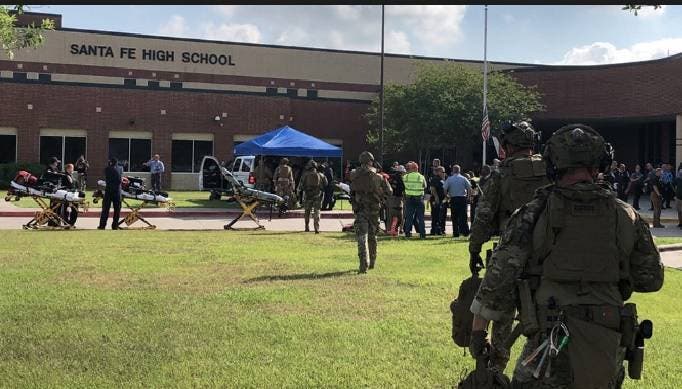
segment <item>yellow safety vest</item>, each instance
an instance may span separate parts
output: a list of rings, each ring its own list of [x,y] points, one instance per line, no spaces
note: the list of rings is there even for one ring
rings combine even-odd
[[[410,196],[422,196],[424,193],[425,182],[425,178],[420,173],[416,172],[411,172],[402,177],[403,179],[405,187],[405,195]]]

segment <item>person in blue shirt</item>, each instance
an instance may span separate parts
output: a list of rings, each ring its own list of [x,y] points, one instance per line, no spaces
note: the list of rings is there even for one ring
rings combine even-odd
[[[670,203],[672,199],[673,195],[673,175],[671,171],[672,167],[670,164],[666,163],[662,165],[663,171],[661,175],[661,181],[663,189],[663,196],[662,209],[671,208]]]
[[[161,189],[161,177],[165,170],[164,164],[160,159],[159,154],[154,154],[153,159],[143,164],[150,167],[152,190],[155,192],[159,192]]]
[[[466,237],[470,234],[470,230],[468,222],[467,211],[467,200],[472,196],[472,187],[470,181],[460,174],[461,167],[456,164],[452,166],[452,175],[447,178],[444,184],[445,195],[449,200],[453,229],[453,238],[457,238],[461,234]]]

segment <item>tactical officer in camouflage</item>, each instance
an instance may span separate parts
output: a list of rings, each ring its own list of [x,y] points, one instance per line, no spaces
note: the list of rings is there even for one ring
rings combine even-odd
[[[311,159],[306,166],[306,170],[301,177],[299,183],[298,192],[302,195],[298,196],[303,199],[303,203],[305,210],[304,219],[305,217],[305,232],[310,232],[309,225],[311,212],[313,212],[314,226],[315,233],[319,234],[320,209],[322,204],[323,196],[323,191],[327,184],[327,180],[324,174],[317,171],[317,165],[315,161]]]
[[[595,130],[585,125],[577,124],[563,127],[554,133],[546,145],[543,155],[549,167],[548,174],[555,184],[539,189],[534,199],[512,214],[471,307],[474,316],[470,349],[474,358],[481,358],[489,347],[486,330],[490,321],[512,318],[519,300],[520,322],[513,334],[523,333],[528,340],[516,365],[512,384],[514,388],[617,388],[624,377],[622,361],[624,347],[632,351],[633,334],[639,334],[634,304],[624,304],[633,292],[656,292],[663,286],[664,272],[660,257],[647,225],[630,205],[616,198],[615,193],[596,184],[594,180],[598,172],[609,164],[613,154],[611,147]],[[628,354],[628,369],[631,378],[638,378],[632,373],[634,354]]]
[[[469,244],[471,272],[477,272],[484,266],[480,254],[482,245],[497,231],[502,235],[507,222],[514,211],[526,203],[532,200],[536,189],[549,184],[546,174],[546,166],[541,154],[533,154],[533,148],[536,137],[536,133],[527,121],[509,123],[502,129],[501,142],[507,156],[500,164],[498,169],[492,171],[486,183],[485,192],[480,196],[476,209],[476,214],[472,224]],[[512,319],[503,321],[497,321],[493,323],[492,330],[493,362],[500,371],[504,371],[509,359],[510,350],[502,346],[511,333]]]
[[[351,200],[355,218],[354,227],[358,243],[359,273],[366,273],[367,269],[374,269],[377,255],[377,245],[376,236],[379,226],[379,216],[381,205],[392,193],[392,189],[386,180],[378,174],[373,166],[374,158],[370,152],[364,151],[359,158],[360,165],[351,175]]]

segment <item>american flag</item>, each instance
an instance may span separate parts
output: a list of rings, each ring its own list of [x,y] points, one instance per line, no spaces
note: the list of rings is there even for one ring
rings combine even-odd
[[[489,138],[490,134],[490,124],[488,116],[487,108],[485,108],[483,114],[482,129],[481,127],[482,134],[482,138],[484,142],[487,142]]]

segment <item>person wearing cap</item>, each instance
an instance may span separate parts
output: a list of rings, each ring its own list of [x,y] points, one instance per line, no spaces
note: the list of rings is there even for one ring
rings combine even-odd
[[[420,239],[425,239],[426,236],[424,218],[425,207],[424,204],[424,192],[427,186],[425,177],[418,171],[418,163],[411,161],[406,165],[407,174],[403,175],[403,180],[405,187],[405,216],[404,231],[407,238],[411,237],[412,228],[416,220],[418,232],[420,235]]]
[[[273,177],[273,181],[277,195],[287,200],[287,206],[292,209],[293,206],[293,200],[292,195],[294,191],[294,180],[293,171],[289,164],[288,158],[281,158],[279,166],[275,170]]]
[[[121,188],[122,176],[117,167],[119,161],[115,158],[111,158],[108,165],[105,169],[105,180],[106,184],[101,213],[98,229],[102,230],[105,229],[108,219],[110,208],[113,203],[114,211],[112,225],[112,229],[115,230],[119,229],[119,224],[121,205]]]

